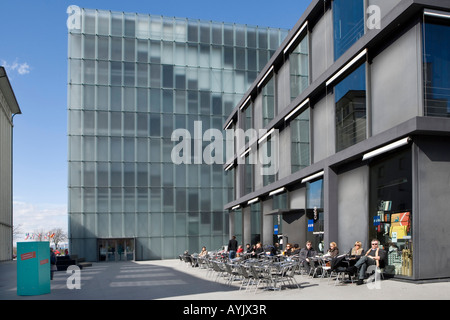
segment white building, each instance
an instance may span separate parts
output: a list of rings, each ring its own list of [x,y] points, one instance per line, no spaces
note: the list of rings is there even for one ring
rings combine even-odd
[[[0,261],[12,260],[13,236],[13,224],[12,201],[12,158],[13,118],[15,114],[20,114],[21,112],[4,68],[0,66],[0,155]]]

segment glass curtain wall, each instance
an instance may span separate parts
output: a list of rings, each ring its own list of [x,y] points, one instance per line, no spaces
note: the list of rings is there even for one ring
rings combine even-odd
[[[205,165],[191,148],[191,161],[198,160],[202,163],[174,165],[171,158],[171,152],[176,143],[170,139],[174,129],[184,128],[194,136],[194,121],[200,121],[203,132],[210,128],[222,129],[223,122],[257,76],[260,66],[265,64],[288,32],[280,30],[231,24],[128,13],[81,9],[80,29],[69,29],[69,76],[68,80],[69,150],[69,231],[73,251],[82,253],[87,260],[97,258],[95,238],[136,238],[136,259],[173,258],[185,250],[196,253],[204,244],[209,248],[218,248],[228,241],[228,225],[223,205],[231,200],[232,186],[227,172],[223,175],[222,164]],[[198,141],[203,148],[211,142]]]
[[[425,23],[423,31],[423,61],[424,77],[425,115],[427,116],[450,117],[450,79],[448,75],[450,74],[450,23],[445,24]]]

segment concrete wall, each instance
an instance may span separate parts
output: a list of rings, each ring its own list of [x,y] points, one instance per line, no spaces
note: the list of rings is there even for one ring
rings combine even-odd
[[[345,172],[338,175],[338,239],[329,239],[332,241],[336,241],[341,253],[347,252],[352,248],[355,241],[361,241],[363,244],[363,248],[368,248],[368,237],[369,215],[368,211],[369,191],[369,166],[362,166]]]
[[[431,136],[422,136],[414,139],[414,142],[417,146],[415,156],[417,168],[416,179],[413,183],[417,186],[415,197],[416,213],[413,217],[413,240],[414,246],[413,250],[414,260],[413,272],[415,278],[425,279],[430,278],[450,277],[450,251],[449,240],[450,214],[449,210],[450,180],[450,152],[442,152],[442,150],[450,150],[450,139],[447,135],[443,137]]]
[[[288,241],[293,244],[298,243],[300,247],[304,247],[306,242],[307,218],[305,214],[301,215],[287,214],[283,216],[283,235],[288,235]],[[289,204],[291,209],[306,209],[306,188],[301,188],[290,192],[289,197]]]
[[[310,62],[311,60],[311,82],[313,82],[324,72],[332,65],[334,61],[333,46],[333,30],[332,11],[328,10],[324,15],[318,22],[314,27],[312,31],[310,40],[311,46],[310,52],[312,52]]]
[[[372,136],[380,133],[416,116],[422,115],[422,82],[421,69],[422,65],[421,60],[420,44],[421,32],[420,25],[416,25],[404,34],[381,53],[374,58],[370,68],[371,76],[371,81]]]
[[[12,124],[10,120],[12,113],[0,87],[0,261],[12,260],[12,236],[13,232],[12,219],[12,168],[11,155],[12,133]]]
[[[335,153],[335,111],[334,94],[329,94],[314,105],[311,114],[312,135],[310,143],[312,144],[312,163],[316,163]]]

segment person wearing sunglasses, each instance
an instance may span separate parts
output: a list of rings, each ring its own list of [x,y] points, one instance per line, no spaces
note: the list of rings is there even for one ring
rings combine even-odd
[[[367,268],[372,265],[376,265],[378,267],[384,267],[384,261],[386,254],[384,250],[379,247],[379,242],[376,238],[371,241],[371,248],[367,251],[365,255],[358,260],[355,265],[359,272],[359,277],[356,285],[361,285],[364,283],[364,279],[366,272]]]
[[[362,244],[360,241],[356,241],[354,247],[350,250],[349,255],[351,259],[358,259],[363,255],[363,251]]]

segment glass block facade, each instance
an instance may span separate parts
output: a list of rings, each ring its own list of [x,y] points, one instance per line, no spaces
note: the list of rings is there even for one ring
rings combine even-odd
[[[69,235],[72,252],[92,261],[103,260],[100,252],[105,251],[106,259],[149,259],[174,258],[184,251],[198,252],[202,246],[215,250],[228,241],[228,215],[223,205],[233,200],[233,174],[223,174],[222,164],[208,165],[201,161],[177,165],[172,162],[171,152],[177,141],[170,140],[174,129],[187,129],[194,138],[194,122],[201,123],[202,133],[211,128],[222,130],[223,122],[280,44],[288,32],[283,30],[222,23],[147,15],[75,8],[73,18],[77,20],[73,27],[69,27],[68,44],[68,63],[69,67],[68,88],[69,194]],[[204,150],[211,141],[198,141]]]

